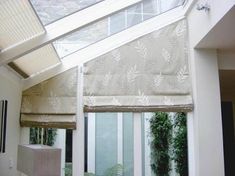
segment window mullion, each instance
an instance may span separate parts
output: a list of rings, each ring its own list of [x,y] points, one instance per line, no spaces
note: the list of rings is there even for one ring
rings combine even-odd
[[[139,113],[133,113],[134,119],[134,126],[133,131],[134,129],[134,176],[141,176],[142,174],[142,144],[141,123],[141,113],[137,112]]]

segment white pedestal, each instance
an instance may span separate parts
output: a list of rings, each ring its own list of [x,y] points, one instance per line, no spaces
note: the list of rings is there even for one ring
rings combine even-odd
[[[21,172],[29,176],[60,176],[61,174],[61,149],[43,145],[19,145],[18,148],[18,152],[17,169]]]

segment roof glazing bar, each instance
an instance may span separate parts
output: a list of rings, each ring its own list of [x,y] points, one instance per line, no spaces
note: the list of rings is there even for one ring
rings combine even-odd
[[[73,14],[59,20],[51,24],[46,26],[46,33],[30,40],[26,42],[24,42],[1,53],[0,54],[0,66],[4,64],[8,63],[24,55],[37,49],[62,37],[75,31],[79,28],[102,18],[111,14],[141,1],[142,0],[105,0],[95,5]]]

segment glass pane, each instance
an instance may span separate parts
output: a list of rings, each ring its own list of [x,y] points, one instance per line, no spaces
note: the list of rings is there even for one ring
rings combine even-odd
[[[65,151],[65,166],[64,173],[65,171],[65,176],[72,176],[72,136],[73,130],[67,129],[66,132],[66,142],[65,146],[66,150]]]
[[[107,37],[108,33],[107,28],[108,30],[108,21],[109,20],[105,19],[104,20],[96,22],[96,23],[89,25],[76,32],[58,40],[53,43],[58,54],[61,58],[70,54],[93,43],[98,41],[102,39]]]
[[[96,3],[102,1],[102,0],[58,0],[30,0],[33,6],[39,17],[44,25],[46,25],[66,16],[79,10],[83,9]]]
[[[134,153],[133,152],[134,148],[133,147],[133,141],[132,139],[134,138],[133,129],[133,120],[132,113],[123,113],[123,161],[124,171],[123,176],[132,176],[134,175],[133,164]]]
[[[95,163],[96,169],[96,175],[104,175],[107,170],[117,165],[117,118],[117,114],[115,113],[97,113],[96,116],[96,159]]]
[[[82,28],[78,31],[54,42],[54,44],[59,56],[62,58],[85,47],[108,37],[129,27],[133,26],[142,22],[143,21],[160,14],[177,6],[183,4],[184,0],[168,0],[170,1],[162,0],[144,0],[139,3],[116,13],[106,18],[89,25]]]
[[[171,0],[165,1],[167,0],[161,0],[160,5],[161,3],[160,7],[161,5],[160,9],[161,7],[161,13],[162,13],[176,7],[180,5],[182,5],[183,1],[181,0]]]
[[[140,14],[141,12],[141,8],[142,4],[141,3],[137,3],[139,4],[132,6],[128,8],[127,9],[127,13],[136,13]]]
[[[105,176],[116,175],[133,176],[133,118],[132,113],[92,113],[93,115],[89,114],[85,124],[85,152],[86,150],[85,159],[85,171],[87,175]]]
[[[127,14],[127,27],[130,27],[135,25],[141,22],[142,20],[142,14]]]
[[[142,4],[138,4],[134,6],[127,9],[127,27],[130,27],[139,23],[142,21],[142,7],[141,9]]]
[[[143,15],[144,20],[148,19],[155,16],[160,13],[159,4],[159,0],[144,0],[143,3],[143,13],[144,17]]]
[[[125,12],[121,12],[116,14],[115,14],[110,17],[110,26],[109,24],[110,28],[109,26],[110,30],[109,28],[110,32],[110,35],[121,31],[124,29],[125,29]]]
[[[170,113],[158,112],[156,113],[144,113],[142,120],[142,130],[143,138],[142,142],[144,163],[143,161],[143,176],[150,176],[163,175],[176,176],[174,175],[186,176],[188,175],[187,146],[187,136],[186,113]]]

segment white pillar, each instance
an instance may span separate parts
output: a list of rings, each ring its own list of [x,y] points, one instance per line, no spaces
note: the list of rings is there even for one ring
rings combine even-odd
[[[117,149],[117,163],[123,165],[123,113],[117,113],[117,146],[118,144]]]
[[[188,168],[189,176],[196,176],[196,170],[195,165],[196,167],[195,154],[195,142],[194,138],[195,140],[194,128],[194,124],[193,113],[189,112],[191,113],[187,113],[187,140],[188,144],[187,142],[188,150]]]
[[[133,113],[134,119],[134,130],[133,128],[134,132],[134,176],[141,176],[142,174],[142,157],[141,152],[142,154],[142,149],[141,132],[141,113]]]
[[[65,172],[65,159],[66,155],[65,157],[66,153],[66,130],[64,129],[57,129],[57,133],[55,142],[54,143],[53,147],[60,148],[61,150],[61,176],[64,176]]]
[[[82,66],[78,66],[78,70],[77,97],[78,101],[77,102],[77,116],[77,129],[75,130],[73,130],[73,150],[72,163],[73,176],[83,176],[84,174],[84,151],[85,153],[84,146],[84,122],[83,103],[83,77]]]
[[[217,54],[216,50],[196,49],[191,49],[190,53],[191,55],[190,59],[191,63],[192,81],[193,86],[194,110],[192,114],[193,116],[194,139],[195,159],[195,176],[224,176],[224,167],[223,144],[222,126],[221,111],[221,104],[220,95],[219,80],[217,58]]]
[[[95,173],[95,163],[96,159],[95,158],[95,153],[96,155],[95,151],[96,145],[95,147],[96,141],[96,114],[94,113],[88,113],[88,134],[87,151],[88,158],[87,160],[88,164],[87,162],[88,172],[91,173]]]

